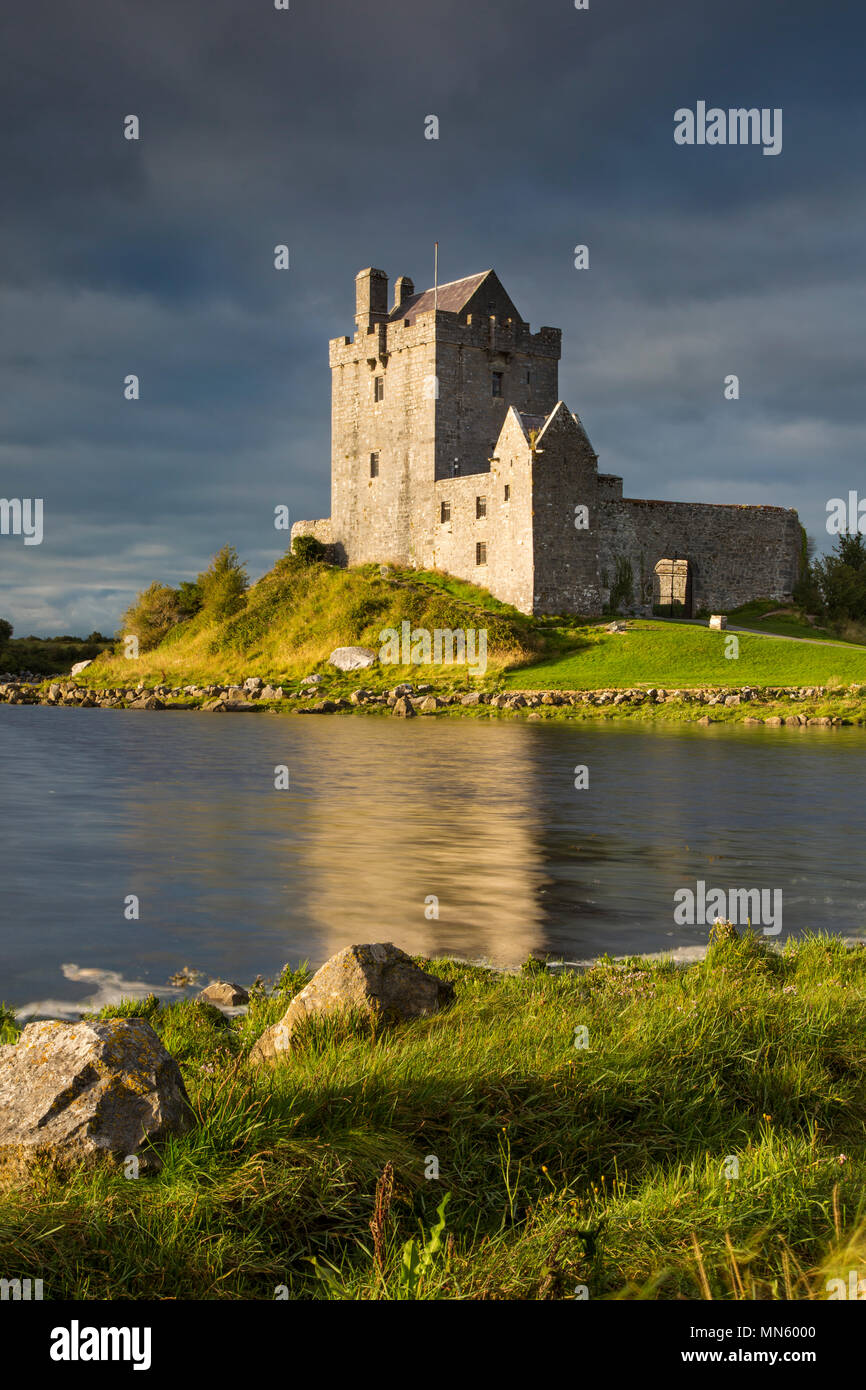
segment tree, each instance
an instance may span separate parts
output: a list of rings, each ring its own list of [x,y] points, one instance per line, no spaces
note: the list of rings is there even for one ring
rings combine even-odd
[[[121,636],[132,635],[137,636],[141,652],[157,646],[174,626],[185,616],[181,608],[176,589],[155,582],[138,595],[136,602],[127,610],[122,619]]]
[[[178,598],[180,606],[186,616],[191,617],[201,610],[203,603],[201,588],[198,582],[182,581],[178,587]]]
[[[242,607],[249,582],[245,566],[241,562],[234,547],[226,545],[217,552],[207,570],[199,575],[196,583],[201,596],[202,606],[209,615],[217,619],[228,617]]]
[[[3,652],[12,636],[13,632],[13,625],[7,620],[0,618],[0,653]]]
[[[820,596],[823,609],[831,620],[866,621],[866,537],[858,533],[838,535],[834,552],[813,562],[810,569],[814,584]]]

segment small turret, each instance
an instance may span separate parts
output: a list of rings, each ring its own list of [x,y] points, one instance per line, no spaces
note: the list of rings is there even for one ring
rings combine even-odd
[[[359,330],[369,328],[387,319],[388,315],[388,276],[386,272],[373,268],[365,268],[356,275],[356,309],[355,320]]]

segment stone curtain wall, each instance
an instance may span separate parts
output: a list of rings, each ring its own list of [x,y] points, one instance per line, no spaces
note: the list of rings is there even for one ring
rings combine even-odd
[[[649,606],[653,600],[652,582],[655,566],[660,559],[689,559],[691,568],[694,610],[725,611],[756,598],[789,599],[798,577],[801,546],[800,530],[796,510],[770,507],[701,504],[625,499],[599,504],[600,567],[610,586],[614,579],[617,557],[628,556],[632,566],[635,604]]]

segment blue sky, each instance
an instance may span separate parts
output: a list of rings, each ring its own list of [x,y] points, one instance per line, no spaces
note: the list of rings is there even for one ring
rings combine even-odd
[[[624,474],[626,495],[795,506],[822,547],[827,498],[866,491],[864,197],[863,11],[854,3],[759,0],[700,6],[693,0],[591,0],[588,12],[565,0],[436,0],[292,0],[287,12],[261,0],[90,0],[82,8],[35,0],[0,19],[5,75],[0,93],[2,394],[0,398],[0,497],[43,497],[46,535],[40,547],[0,535],[0,611],[19,633],[114,631],[133,594],[152,580],[192,578],[221,544],[234,543],[255,577],[286,547],[272,520],[278,503],[298,518],[329,514],[329,338],[353,330],[353,275],[368,264],[430,284],[433,239],[439,239],[442,281],[494,266],[525,319],[563,328],[560,394],[582,417],[605,471]],[[783,151],[772,159],[755,147],[677,147],[674,111],[697,104],[783,109]],[[273,270],[274,244],[290,246],[291,270]],[[141,140],[123,140],[123,117],[140,116]],[[141,377],[141,400],[123,400],[126,374]],[[590,269],[574,270],[574,245],[590,246]],[[724,378],[739,375],[740,400],[724,401]],[[423,138],[426,115],[439,116],[439,141]]]

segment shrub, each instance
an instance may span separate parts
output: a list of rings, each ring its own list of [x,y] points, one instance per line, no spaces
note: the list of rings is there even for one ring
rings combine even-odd
[[[300,535],[293,540],[292,553],[304,564],[324,563],[327,555],[327,547],[313,535]]]
[[[613,612],[618,612],[622,607],[631,606],[634,602],[634,594],[633,573],[631,563],[628,557],[621,556],[616,558],[614,579],[610,592],[609,608]]]
[[[146,651],[158,646],[167,633],[185,617],[176,589],[154,582],[149,587],[139,594],[136,602],[123,614],[121,635],[131,634],[137,637],[140,651]]]
[[[246,570],[233,546],[225,545],[217,552],[207,570],[198,576],[196,587],[201,598],[201,605],[209,615],[216,619],[228,617],[235,613],[243,606],[249,582]]]

